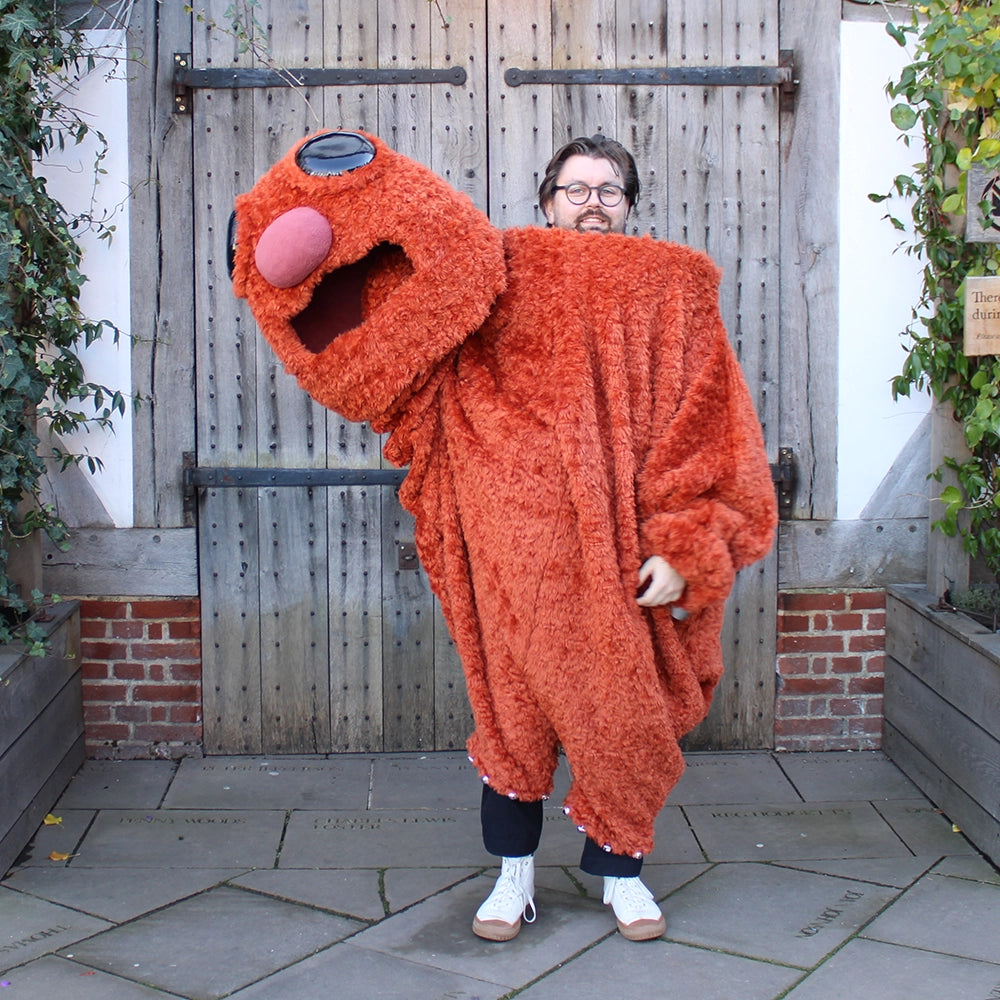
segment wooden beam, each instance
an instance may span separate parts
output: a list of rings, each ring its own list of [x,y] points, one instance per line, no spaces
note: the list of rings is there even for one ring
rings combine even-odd
[[[927,536],[926,518],[908,518],[850,521],[798,521],[782,522],[779,529],[779,557],[778,590],[820,588],[876,588],[899,583],[923,583],[925,575]]]
[[[195,529],[125,529],[83,528],[72,530],[69,552],[62,552],[45,538],[43,545],[43,590],[66,597],[107,596],[197,596],[198,590]]]

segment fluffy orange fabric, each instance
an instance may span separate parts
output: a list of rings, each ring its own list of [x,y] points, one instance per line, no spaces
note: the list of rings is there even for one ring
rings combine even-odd
[[[533,800],[549,794],[560,746],[569,757],[573,778],[565,809],[590,838],[620,854],[646,854],[653,848],[653,822],[684,767],[677,739],[704,718],[723,667],[719,640],[724,604],[737,570],[768,552],[777,520],[774,491],[756,414],[718,313],[718,271],[707,257],[685,247],[642,238],[529,228],[499,232],[433,174],[369,139],[378,148],[374,163],[338,178],[299,180],[286,159],[237,202],[240,244],[234,277],[279,356],[316,398],[355,419],[370,419],[393,431],[384,452],[393,463],[411,465],[399,496],[416,517],[418,549],[462,658],[477,728],[468,745],[477,769],[497,792]],[[254,270],[251,248],[270,220],[303,203],[330,217],[335,243],[323,264],[297,289],[276,292]],[[368,275],[363,321],[315,354],[303,347],[293,323],[321,281],[383,241],[403,249]],[[664,557],[687,581],[681,622],[666,607],[645,611],[635,601],[639,566],[652,553]],[[354,223],[349,250],[336,239],[343,218]],[[400,198],[396,172],[405,173],[410,190],[431,196]],[[378,166],[384,192],[372,203],[375,186],[364,174]],[[502,241],[503,263],[497,267],[492,235]],[[417,256],[418,246],[434,263],[429,271]]]

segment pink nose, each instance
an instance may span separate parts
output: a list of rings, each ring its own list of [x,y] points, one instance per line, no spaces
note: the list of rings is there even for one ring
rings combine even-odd
[[[332,231],[326,218],[316,210],[306,207],[297,207],[281,215],[270,224],[260,237],[255,252],[255,263],[260,274],[272,285],[278,288],[288,288],[299,284],[320,265],[329,252],[332,242]]]

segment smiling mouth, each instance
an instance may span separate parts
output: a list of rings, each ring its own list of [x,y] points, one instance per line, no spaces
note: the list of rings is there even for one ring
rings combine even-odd
[[[314,354],[320,353],[338,337],[360,326],[370,312],[395,291],[413,274],[413,268],[400,246],[381,242],[360,260],[346,264],[326,274],[314,290],[310,301],[303,311],[291,318],[291,325],[305,348]]]

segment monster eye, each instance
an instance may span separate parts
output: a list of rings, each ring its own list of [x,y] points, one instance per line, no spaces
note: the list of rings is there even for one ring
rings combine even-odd
[[[365,137],[357,133],[349,132],[332,132],[322,134],[308,141],[301,147],[296,155],[296,162],[304,173],[314,176],[334,176],[355,170],[372,162],[375,156],[375,146]]]

